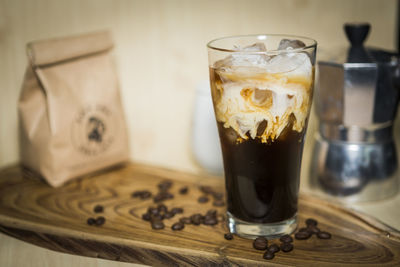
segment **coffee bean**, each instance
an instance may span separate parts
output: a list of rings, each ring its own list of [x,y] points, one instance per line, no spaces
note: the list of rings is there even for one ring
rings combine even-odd
[[[159,214],[159,212],[158,208],[154,207],[149,207],[148,209],[148,213],[152,215]]]
[[[313,234],[316,234],[320,232],[320,229],[317,227],[313,225],[311,225],[307,227],[309,232]]]
[[[289,252],[293,250],[293,244],[291,243],[282,243],[280,247],[280,249],[284,252]]]
[[[285,236],[281,236],[280,239],[281,242],[285,242],[288,243],[293,242],[293,238],[289,235],[283,235]]]
[[[272,244],[268,247],[268,251],[272,252],[270,253],[275,253],[280,251],[280,249],[278,245],[276,244]]]
[[[152,229],[159,230],[159,229],[163,229],[165,226],[163,222],[159,220],[153,220],[151,223],[151,225]]]
[[[171,211],[169,211],[165,213],[164,216],[165,219],[169,219],[173,217],[174,217],[175,214]]]
[[[191,219],[191,223],[195,225],[200,225],[202,221],[202,215],[200,214],[194,214],[189,218]]]
[[[145,221],[150,221],[151,220],[151,216],[150,213],[146,213],[142,214],[142,219]]]
[[[191,219],[188,217],[181,217],[179,221],[185,224],[191,224]]]
[[[99,213],[103,212],[104,209],[102,205],[96,205],[93,210],[95,213]]]
[[[171,228],[171,229],[175,231],[176,230],[182,230],[184,228],[184,224],[181,222],[177,222],[173,224]]]
[[[219,192],[212,192],[212,194],[214,198],[214,199],[219,200],[223,199],[223,195],[224,197],[223,193]]]
[[[143,191],[140,197],[142,200],[148,199],[151,198],[152,194],[151,192],[147,191]]]
[[[155,195],[153,199],[154,203],[158,203],[168,199],[170,199],[174,198],[174,195],[168,192],[161,192],[156,195]]]
[[[213,209],[209,210],[208,210],[206,214],[207,215],[213,216],[217,216],[217,210]]]
[[[158,188],[162,191],[167,191],[172,185],[172,181],[166,180],[164,181],[163,181],[158,184]]]
[[[213,190],[210,186],[200,186],[200,188],[199,188],[201,192],[203,192],[205,194],[210,194],[214,191]]]
[[[331,234],[327,232],[318,232],[317,235],[318,238],[323,239],[329,239],[331,238]]]
[[[158,212],[164,212],[164,213],[169,209],[163,204],[159,204],[157,207]]]
[[[173,208],[171,211],[174,215],[183,213],[183,209],[181,208]]]
[[[233,235],[230,233],[225,233],[224,236],[225,239],[228,240],[232,240],[233,239]]]
[[[180,187],[179,193],[183,195],[188,193],[188,188],[189,187],[185,186],[181,188]]]
[[[205,203],[209,201],[209,198],[206,196],[201,196],[198,198],[198,202],[201,203]]]
[[[307,226],[314,225],[312,226],[317,226],[318,222],[314,219],[310,218],[306,220],[306,224]]]
[[[90,225],[94,225],[96,222],[97,221],[93,218],[88,218],[87,220],[87,224]]]
[[[311,233],[307,231],[301,231],[303,232],[298,232],[295,234],[295,238],[298,240],[305,240],[311,237]]]
[[[273,259],[275,254],[274,253],[270,251],[266,251],[263,255],[263,258],[269,260]]]
[[[101,216],[97,218],[95,222],[96,225],[99,226],[103,225],[105,223],[106,219],[102,216]]]
[[[207,217],[207,215],[204,220],[204,224],[207,225],[214,225],[218,224],[218,220],[214,217],[212,216]]]
[[[217,207],[221,207],[225,205],[225,202],[222,200],[216,200],[213,202],[213,206]]]
[[[137,191],[135,191],[130,195],[134,198],[136,198],[141,196],[143,191],[139,190]]]
[[[257,237],[253,242],[253,247],[258,250],[265,250],[268,246],[268,240],[266,238],[262,237]]]

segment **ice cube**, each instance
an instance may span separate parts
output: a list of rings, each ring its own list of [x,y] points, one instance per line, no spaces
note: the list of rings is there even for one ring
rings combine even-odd
[[[267,63],[266,70],[270,73],[286,73],[296,71],[292,74],[302,74],[308,77],[312,71],[312,67],[308,56],[304,53],[284,53],[275,56]]]
[[[215,62],[214,67],[217,68],[229,68],[234,66],[239,67],[264,67],[267,63],[270,58],[265,54],[256,52],[266,52],[266,48],[264,43],[256,43],[242,48],[239,46],[235,46],[235,51],[238,51],[233,53],[229,56],[219,61]],[[254,55],[250,52],[255,52]]]
[[[291,49],[302,48],[306,46],[302,41],[295,39],[282,39],[279,44],[278,49],[279,50],[287,50]]]

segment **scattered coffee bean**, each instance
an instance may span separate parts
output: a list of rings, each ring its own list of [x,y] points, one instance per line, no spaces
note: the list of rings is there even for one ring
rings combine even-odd
[[[149,207],[148,209],[148,213],[152,215],[159,214],[159,212],[158,208],[153,207]]]
[[[179,221],[185,224],[191,224],[191,219],[188,217],[181,217]]]
[[[164,212],[164,213],[168,210],[166,206],[163,204],[159,204],[157,207],[158,212]]]
[[[268,246],[268,240],[266,238],[262,237],[257,237],[253,242],[253,247],[258,250],[265,250]]]
[[[317,227],[313,225],[309,225],[311,226],[308,226],[308,231],[312,234],[316,234],[320,232],[320,229]]]
[[[189,187],[185,186],[181,188],[180,187],[179,193],[183,195],[188,193],[188,188]]]
[[[273,259],[274,257],[274,253],[270,251],[266,251],[263,255],[263,258],[269,260]]]
[[[280,249],[278,245],[276,244],[272,244],[268,247],[268,251],[272,253],[275,253],[280,251]]]
[[[163,222],[159,220],[153,220],[152,219],[151,224],[152,229],[159,230],[164,228],[165,226]]]
[[[106,220],[103,216],[98,217],[95,221],[95,224],[98,226],[100,226],[104,224]]]
[[[173,208],[171,211],[174,215],[183,213],[183,209],[181,208]]]
[[[175,214],[171,211],[167,211],[164,215],[165,220],[166,219],[170,219],[170,218],[174,217]]]
[[[175,231],[178,230],[182,230],[184,228],[184,224],[181,222],[177,222],[173,224],[171,228],[171,229]]]
[[[209,210],[208,210],[206,214],[207,215],[213,216],[217,216],[217,210],[213,209]]]
[[[152,195],[152,193],[148,191],[143,191],[141,195],[139,196],[141,200],[142,198],[142,200],[149,199]]]
[[[214,191],[213,190],[210,186],[200,186],[200,191],[204,193],[205,194],[210,194]]]
[[[155,195],[153,199],[154,203],[158,203],[163,201],[166,200],[174,198],[174,195],[168,192],[159,192],[159,193]]]
[[[200,225],[202,221],[202,215],[200,214],[194,214],[189,218],[191,219],[191,223],[195,225]]]
[[[285,236],[281,236],[280,239],[281,242],[285,242],[288,243],[293,242],[293,238],[289,235],[283,235]]]
[[[164,181],[163,181],[158,184],[158,188],[162,191],[167,191],[172,185],[172,181],[166,180]]]
[[[221,207],[225,205],[225,202],[222,200],[217,200],[213,201],[213,206],[217,207]]]
[[[310,218],[306,220],[306,224],[307,226],[314,225],[312,226],[317,226],[318,222],[314,219]]]
[[[93,218],[88,218],[87,220],[87,224],[90,225],[94,225],[96,222],[97,221]]]
[[[142,215],[142,219],[145,221],[150,221],[151,220],[151,216],[150,213],[145,213]]]
[[[223,199],[223,195],[224,197],[223,193],[219,192],[212,192],[212,194],[214,198],[214,199],[219,200]]]
[[[228,240],[232,240],[233,239],[233,235],[230,233],[225,233],[224,236],[225,239]]]
[[[318,232],[317,235],[318,238],[323,239],[329,239],[331,238],[331,234],[327,232]]]
[[[198,202],[201,203],[207,203],[209,200],[210,199],[206,196],[201,196],[198,198]]]
[[[95,213],[99,213],[103,212],[104,209],[102,205],[96,205],[93,210]]]
[[[208,216],[206,216],[204,220],[204,224],[207,225],[214,225],[218,224],[218,221],[215,217],[211,216],[206,217]]]
[[[289,252],[293,250],[293,244],[291,243],[282,243],[280,247],[280,249],[284,252]]]
[[[295,238],[298,240],[305,240],[311,237],[312,234],[310,232],[306,231],[301,231],[303,232],[298,232],[295,234]]]

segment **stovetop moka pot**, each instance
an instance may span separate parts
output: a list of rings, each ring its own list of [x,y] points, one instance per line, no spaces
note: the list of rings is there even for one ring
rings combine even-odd
[[[398,164],[396,148],[393,138],[393,126],[399,100],[400,70],[398,54],[382,50],[366,48],[363,45],[370,28],[369,24],[346,24],[344,27],[347,37],[351,44],[345,59],[341,61],[318,61],[319,75],[315,98],[316,112],[319,119],[319,130],[315,138],[311,170],[311,185],[319,188],[330,195],[341,196],[340,200],[357,201],[366,201],[386,198],[396,194],[398,187]]]

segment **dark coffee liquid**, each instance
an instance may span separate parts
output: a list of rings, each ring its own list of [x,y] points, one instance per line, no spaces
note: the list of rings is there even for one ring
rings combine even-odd
[[[220,137],[224,162],[226,189],[227,194],[228,210],[231,214],[237,218],[248,222],[263,223],[272,223],[282,221],[293,217],[297,211],[297,203],[299,183],[300,168],[303,148],[304,130],[300,133],[291,129],[293,124],[289,123],[278,139],[272,142],[264,143],[258,138],[254,139],[250,138],[241,142],[236,142],[237,134],[232,128],[225,129],[222,123],[218,123]]]

